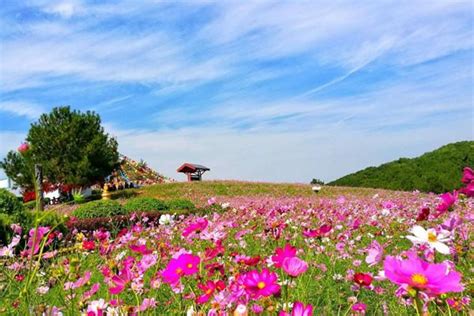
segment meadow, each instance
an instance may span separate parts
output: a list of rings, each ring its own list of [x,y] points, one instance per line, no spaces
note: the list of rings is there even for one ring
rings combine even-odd
[[[471,303],[473,265],[472,240],[474,200],[468,191],[441,195],[357,188],[325,187],[317,195],[306,185],[210,181],[198,183],[177,183],[163,184],[117,193],[115,197],[123,203],[132,196],[151,197],[165,201],[177,198],[192,200],[199,208],[199,212],[158,211],[158,217],[135,211],[126,228],[80,230],[71,225],[69,233],[63,233],[53,226],[38,226],[26,232],[18,225],[13,226],[14,236],[1,248],[0,313],[11,315],[337,315],[467,315],[473,310]],[[473,183],[474,177],[467,171],[463,180],[467,188]],[[75,223],[70,214],[67,221]]]

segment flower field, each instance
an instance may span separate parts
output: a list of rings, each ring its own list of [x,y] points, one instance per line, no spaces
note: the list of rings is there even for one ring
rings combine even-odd
[[[473,241],[474,200],[473,196],[474,174],[466,167],[463,179],[465,189],[439,196],[416,192],[374,191],[370,195],[348,190],[329,196],[310,195],[286,197],[258,196],[205,196],[210,210],[207,214],[163,215],[155,220],[137,213],[131,226],[119,231],[74,231],[66,237],[53,227],[39,227],[24,232],[20,226],[14,226],[15,235],[9,244],[1,247],[0,313],[14,315],[268,315],[467,315],[472,311]]]

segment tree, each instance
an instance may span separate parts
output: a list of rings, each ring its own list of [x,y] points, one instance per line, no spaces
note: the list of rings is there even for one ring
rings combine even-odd
[[[34,180],[33,169],[28,166],[25,159],[19,152],[15,151],[10,151],[4,159],[4,160],[0,162],[0,168],[4,170],[5,174],[17,185],[22,188],[28,191],[33,190],[34,187],[33,178]]]
[[[311,182],[309,183],[312,185],[324,185],[324,181],[323,181],[319,179],[313,178]]]
[[[70,107],[59,107],[53,109],[51,113],[42,115],[37,122],[32,124],[28,133],[27,140],[30,146],[31,162],[42,164],[44,177],[51,183],[70,184],[80,186],[87,186],[101,181],[117,167],[119,159],[116,140],[104,132],[99,115],[93,112],[88,111],[84,113],[75,110],[71,111]],[[22,156],[10,152],[4,160],[2,166],[9,177],[15,181],[18,177],[18,171],[21,166]]]

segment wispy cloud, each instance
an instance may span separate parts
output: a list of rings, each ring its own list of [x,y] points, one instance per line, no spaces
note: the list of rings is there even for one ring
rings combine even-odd
[[[11,114],[15,116],[25,117],[29,119],[37,119],[45,110],[44,108],[38,105],[26,102],[15,102],[17,101],[7,102],[9,101],[4,102],[0,101],[0,112],[5,112]]]

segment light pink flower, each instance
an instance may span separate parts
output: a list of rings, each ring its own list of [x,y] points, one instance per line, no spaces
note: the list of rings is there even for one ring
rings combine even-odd
[[[282,268],[287,274],[293,277],[296,277],[305,272],[308,268],[308,264],[304,261],[300,259],[297,257],[287,257],[283,262]]]

